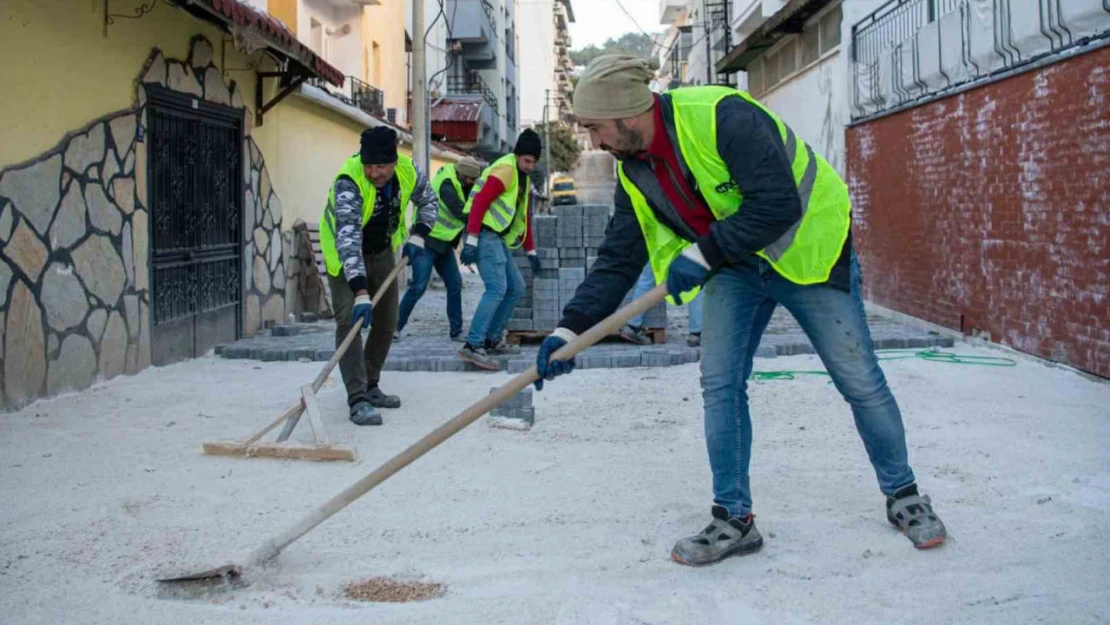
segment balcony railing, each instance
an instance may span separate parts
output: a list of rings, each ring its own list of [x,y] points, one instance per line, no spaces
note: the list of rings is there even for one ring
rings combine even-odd
[[[352,76],[347,76],[342,90],[319,78],[308,79],[308,83],[325,91],[334,97],[369,114],[378,118],[385,119],[386,115],[384,104],[384,92]]]
[[[1110,37],[1110,2],[1083,4],[1053,2],[1049,0],[993,0],[989,4],[965,0],[891,0],[852,26],[851,66],[853,87],[853,120],[859,120],[889,111],[911,106],[1005,76],[1017,68],[1045,60],[1091,42]]]
[[[480,95],[495,113],[499,110],[497,98],[492,91],[481,78],[478,74],[474,73],[467,76],[448,76],[447,89],[449,94],[474,95]]]

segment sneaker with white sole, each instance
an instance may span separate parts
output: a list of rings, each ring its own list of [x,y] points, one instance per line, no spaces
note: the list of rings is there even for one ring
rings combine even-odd
[[[515,355],[520,354],[520,347],[509,343],[504,340],[503,339],[495,343],[488,339],[485,341],[484,348],[488,354],[499,355]]]
[[[482,369],[493,371],[500,371],[500,366],[496,359],[489,356],[483,347],[475,347],[467,342],[460,351],[459,349],[458,356],[464,361],[470,363]]]
[[[642,328],[630,325],[624,325],[619,331],[619,337],[628,342],[640,345],[648,345],[652,344],[652,339]]]

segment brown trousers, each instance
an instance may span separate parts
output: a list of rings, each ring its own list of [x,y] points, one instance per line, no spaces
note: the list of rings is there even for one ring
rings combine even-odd
[[[353,406],[358,401],[368,400],[365,393],[367,389],[379,383],[382,367],[388,355],[398,318],[399,289],[396,279],[388,288],[373,309],[369,338],[364,348],[361,335],[355,339],[339,362],[340,371],[348,394],[348,403]],[[351,318],[354,301],[354,295],[341,272],[340,277],[329,276],[336,323],[336,347],[340,345],[353,326]],[[369,294],[372,298],[396,265],[393,250],[388,248],[372,256],[364,256]]]

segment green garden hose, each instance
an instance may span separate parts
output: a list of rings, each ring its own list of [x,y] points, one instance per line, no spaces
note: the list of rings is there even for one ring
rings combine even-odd
[[[934,348],[924,350],[914,349],[897,349],[875,350],[879,361],[915,359],[951,364],[1002,367],[1011,367],[1016,366],[1017,362],[1011,358],[952,353],[940,351]],[[783,370],[781,371],[753,371],[749,379],[761,381],[776,380],[792,380],[803,375],[812,375],[829,376],[828,372],[824,370]]]

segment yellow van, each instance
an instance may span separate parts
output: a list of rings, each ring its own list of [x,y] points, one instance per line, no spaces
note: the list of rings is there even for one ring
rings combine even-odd
[[[570,177],[558,176],[552,180],[552,191],[551,193],[553,205],[572,205],[577,204],[576,187],[574,181]]]

